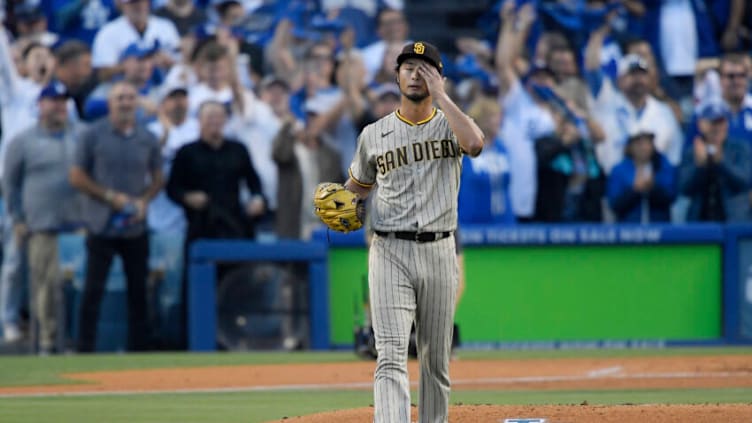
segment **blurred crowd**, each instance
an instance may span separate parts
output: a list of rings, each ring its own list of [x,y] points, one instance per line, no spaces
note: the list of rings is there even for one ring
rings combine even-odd
[[[344,181],[362,128],[397,109],[401,96],[395,81],[396,55],[413,36],[403,0],[4,0],[0,42],[0,171],[3,207],[3,260],[0,275],[0,320],[6,341],[19,338],[19,282],[28,266],[32,308],[39,323],[40,351],[54,350],[58,234],[85,229],[87,256],[86,279],[79,315],[78,351],[93,351],[100,303],[113,256],[120,256],[128,282],[129,338],[131,349],[145,349],[145,291],[149,233],[174,234],[189,243],[197,238],[308,239],[319,223],[312,212],[310,196],[319,181]],[[752,6],[741,0],[491,0],[470,36],[462,36],[442,54],[449,93],[483,129],[487,144],[478,159],[464,159],[460,196],[460,224],[521,224],[531,222],[732,222],[752,218],[752,95],[750,91],[752,39]]]

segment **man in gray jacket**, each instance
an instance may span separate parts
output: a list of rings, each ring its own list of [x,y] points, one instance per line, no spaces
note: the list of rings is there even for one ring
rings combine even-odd
[[[8,212],[12,218],[17,242],[22,249],[27,242],[31,285],[32,314],[39,324],[39,351],[43,354],[54,353],[56,334],[59,326],[57,309],[61,306],[60,273],[57,236],[60,232],[75,229],[78,215],[78,194],[68,181],[68,170],[72,162],[75,144],[74,131],[67,120],[67,101],[69,97],[63,85],[58,82],[53,82],[42,89],[38,99],[39,119],[37,124],[20,133],[10,142],[5,160],[3,190],[6,194]]]

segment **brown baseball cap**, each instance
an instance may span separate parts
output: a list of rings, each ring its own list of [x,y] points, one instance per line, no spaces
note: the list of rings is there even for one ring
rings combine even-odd
[[[397,65],[398,69],[403,62],[409,58],[416,58],[424,60],[433,65],[438,70],[440,74],[443,73],[443,66],[438,48],[431,44],[423,41],[417,41],[405,45],[397,59]]]

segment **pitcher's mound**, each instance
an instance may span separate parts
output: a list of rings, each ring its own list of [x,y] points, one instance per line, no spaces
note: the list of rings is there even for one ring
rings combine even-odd
[[[583,405],[519,406],[461,405],[450,407],[450,423],[503,423],[505,419],[524,418],[544,418],[549,423],[643,423],[650,422],[673,423],[715,423],[719,422],[732,423],[752,422],[752,404],[708,404],[686,405],[634,405],[600,406]],[[289,417],[272,423],[371,423],[373,418],[373,407],[337,411],[297,417]],[[415,406],[412,410],[412,420],[416,422],[417,416]]]

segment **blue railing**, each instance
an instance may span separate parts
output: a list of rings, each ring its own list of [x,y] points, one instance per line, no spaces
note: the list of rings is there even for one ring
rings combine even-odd
[[[752,272],[752,225],[701,225],[531,225],[509,226],[464,226],[460,232],[462,243],[467,246],[498,245],[539,245],[714,244],[723,246],[723,338],[720,343],[747,343],[752,341],[752,298],[746,298],[745,293],[752,295],[752,286],[746,287],[746,272]],[[341,248],[365,246],[363,231],[347,234],[321,231],[315,234],[313,242],[282,241],[273,243],[259,243],[239,241],[197,241],[191,248],[189,282],[189,307],[190,349],[200,351],[214,350],[215,346],[216,326],[215,293],[215,266],[217,262],[246,260],[301,261],[309,263],[310,293],[311,348],[316,349],[332,348],[329,337],[329,299],[327,256],[329,246]]]

